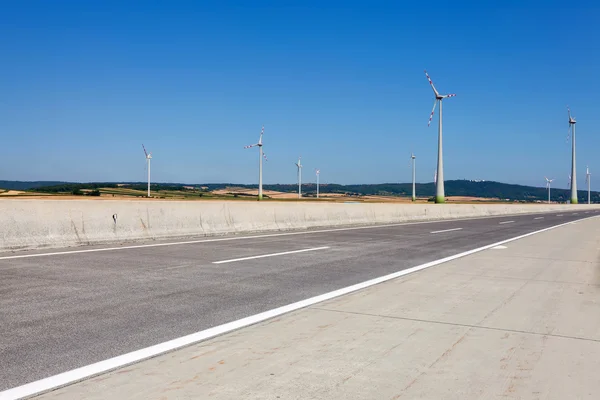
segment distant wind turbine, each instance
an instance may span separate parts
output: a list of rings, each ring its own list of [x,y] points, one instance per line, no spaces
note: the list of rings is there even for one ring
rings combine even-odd
[[[548,190],[548,202],[550,205],[551,200],[550,193],[551,182],[555,179],[548,179],[546,176],[545,178],[547,183],[546,186]]]
[[[147,197],[151,197],[150,190],[150,184],[151,180],[150,178],[151,174],[150,169],[150,162],[152,158],[152,153],[148,153],[146,150],[144,145],[142,144],[143,149],[145,154],[145,157],[147,161],[148,180]]]
[[[590,190],[591,186],[590,184],[591,178],[591,174],[589,171],[589,167],[586,167],[586,183],[588,187],[588,204],[591,204],[591,195],[590,197],[591,192]]]
[[[299,157],[298,162],[294,164],[297,166],[298,176],[298,198],[301,198],[301,171],[302,167],[301,162],[301,157]]]
[[[436,107],[439,101],[439,114],[438,137],[438,149],[437,172],[435,203],[444,203],[445,201],[444,185],[443,164],[442,139],[442,101],[444,99],[456,96],[456,94],[441,95],[436,89],[426,70],[425,72],[426,76],[430,84],[435,96],[434,105],[429,118],[428,126],[430,126]]]
[[[572,138],[572,156],[571,175],[572,179],[571,186],[571,204],[577,204],[578,202],[577,190],[576,175],[576,147],[575,126],[576,122],[575,118],[571,116],[570,108],[567,106],[569,121],[569,128]]]
[[[262,175],[263,165],[262,166],[263,158],[267,162],[267,158],[263,151],[263,142],[262,142],[264,131],[264,126],[263,124],[261,131],[258,143],[250,145],[244,147],[245,149],[255,147],[259,147],[259,169],[258,200],[263,200],[263,192],[262,185],[263,179]]]
[[[319,182],[320,170],[318,169],[315,170],[316,176],[316,197],[319,198]]]
[[[416,201],[416,187],[415,183],[416,173],[416,156],[412,153],[411,152],[412,168],[412,202]]]

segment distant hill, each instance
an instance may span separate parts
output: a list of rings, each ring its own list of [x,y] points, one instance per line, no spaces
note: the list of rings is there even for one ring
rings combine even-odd
[[[8,190],[27,190],[36,188],[61,184],[66,182],[54,181],[12,181],[0,180],[0,188]]]
[[[490,181],[450,180],[445,182],[445,190],[446,196],[462,196],[486,198],[495,198],[505,201],[513,201],[534,202],[547,200],[547,190],[542,187],[534,187]],[[106,188],[114,188],[125,184],[130,189],[145,190],[147,186],[145,182],[132,182],[78,183],[43,181],[28,182],[14,181],[0,181],[0,188],[12,190],[33,190],[37,192],[54,193],[70,193],[75,190]],[[329,184],[320,184],[320,193],[336,193],[354,196],[374,195],[383,196],[410,196],[412,192],[412,183],[385,183],[383,184],[357,184],[351,185]],[[152,183],[152,190],[190,190],[184,187],[203,188],[208,191],[223,189],[230,187],[247,188],[256,188],[258,185],[248,185],[228,183],[205,184],[159,183]],[[433,182],[415,184],[418,197],[433,197],[435,193],[435,186]],[[297,184],[265,184],[263,189],[283,192],[297,192]],[[552,201],[565,202],[570,198],[570,191],[566,189],[551,189]],[[303,191],[307,197],[316,194],[316,185],[313,183],[303,184]],[[579,203],[587,202],[587,191],[581,189],[578,194]],[[591,192],[592,202],[600,203],[600,192]]]

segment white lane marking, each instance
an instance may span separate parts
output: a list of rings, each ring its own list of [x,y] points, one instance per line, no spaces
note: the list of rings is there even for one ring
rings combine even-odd
[[[513,223],[516,221],[504,221],[502,222],[498,223],[500,224],[504,224]]]
[[[193,267],[193,265],[181,265],[179,266],[174,266],[162,268],[160,269],[164,270],[169,270],[185,268]]]
[[[322,247],[312,248],[298,250],[267,254],[233,259],[218,261],[213,262],[213,264],[221,264],[234,262],[248,260],[278,256],[292,254],[314,251],[329,249],[331,247],[326,246]]]
[[[588,211],[586,212],[585,213],[585,214],[589,214],[589,211]]]
[[[494,216],[476,217],[469,218],[425,221],[363,226],[305,231],[300,231],[247,236],[205,239],[185,241],[161,243],[145,244],[116,247],[76,250],[63,251],[33,254],[26,254],[10,256],[1,256],[0,260],[16,259],[38,257],[75,254],[99,252],[146,248],[193,244],[219,242],[241,240],[246,240],[267,238],[285,236],[314,234],[356,230],[369,229],[386,228],[424,224],[441,223],[457,221],[465,221],[498,218],[506,218],[506,215],[498,215]],[[518,217],[536,213],[523,213],[515,216]]]
[[[278,316],[375,285],[415,272],[517,240],[568,225],[572,222],[568,222],[525,234],[461,253],[390,274],[287,305],[270,310],[234,321],[155,345],[62,373],[17,387],[0,392],[0,400],[13,400],[42,393],[61,387],[134,363],[186,346],[235,330],[267,320]],[[600,216],[592,216],[584,219],[598,218]]]
[[[453,228],[451,229],[447,229],[445,230],[433,231],[429,233],[434,234],[448,232],[461,230],[464,228]]]
[[[538,217],[534,218],[534,220],[537,220],[545,218],[543,217]]]
[[[562,214],[559,214],[555,216],[560,217],[564,215]]]
[[[574,213],[571,215],[578,215],[578,213]]]
[[[490,249],[497,249],[495,250],[502,249],[506,249],[507,247],[508,246],[497,245],[499,246],[495,246]]]

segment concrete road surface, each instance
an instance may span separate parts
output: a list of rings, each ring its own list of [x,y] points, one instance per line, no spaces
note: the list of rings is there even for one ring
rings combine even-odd
[[[338,230],[266,235],[259,237],[210,239],[188,244],[154,244],[147,247],[113,248],[65,249],[64,254],[32,252],[0,255],[0,366],[0,390],[13,387],[287,304],[427,262],[554,225],[592,216],[596,212],[542,214]],[[445,299],[437,297],[444,284],[456,285],[450,304],[457,302],[450,310],[435,313],[465,315],[461,290],[470,290],[469,281],[461,283],[466,271],[433,276],[429,286],[422,282],[423,290],[408,295],[392,291],[381,301],[402,310],[418,312]],[[351,328],[356,324],[367,334],[387,317],[372,316],[373,311],[366,307],[354,313],[314,310],[325,332],[331,323],[349,322],[344,329],[348,331],[339,341],[355,339]],[[476,313],[456,327],[453,319],[448,326],[438,320],[442,332],[467,332],[481,315]],[[512,290],[491,279],[476,292],[493,302],[493,293]],[[350,344],[339,358],[354,357],[345,368],[362,365],[364,352]],[[310,382],[299,385],[315,386],[316,393],[323,393],[323,378],[336,376],[337,372],[325,368]],[[429,332],[432,343],[425,346],[422,362],[429,362],[428,353],[434,354],[448,343],[434,339],[437,334]],[[398,326],[400,338],[409,330],[418,333],[421,322],[412,320],[410,328]],[[280,338],[290,345],[303,336],[285,337],[294,332],[283,329]],[[488,258],[506,261],[501,252],[486,252]],[[265,345],[280,336],[265,332]],[[306,351],[316,350],[321,345],[305,343]],[[241,359],[253,359],[238,347]],[[374,352],[369,362],[378,363],[378,352]],[[546,256],[541,250],[532,255],[544,260]],[[243,390],[241,383],[226,390]],[[417,371],[422,364],[404,367]],[[529,265],[515,258],[516,265]],[[297,314],[290,320],[307,318]],[[216,380],[212,387],[224,387]],[[510,267],[495,263],[502,270]],[[577,237],[567,237],[575,244]],[[418,275],[427,278],[431,272]],[[543,238],[553,238],[551,232]],[[438,271],[453,270],[445,267]]]
[[[600,392],[600,224],[597,218],[552,230],[418,272],[301,310],[42,395],[39,399],[267,399],[497,399],[599,399]]]

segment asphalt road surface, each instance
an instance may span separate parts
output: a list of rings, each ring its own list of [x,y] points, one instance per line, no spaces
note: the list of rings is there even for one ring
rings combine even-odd
[[[364,228],[337,229],[286,234],[209,239],[187,244],[156,243],[146,247],[123,248],[89,247],[54,250],[45,255],[41,252],[0,253],[0,390],[7,389],[271,309],[394,272],[555,225],[600,214],[595,210],[584,212],[549,213]]]

